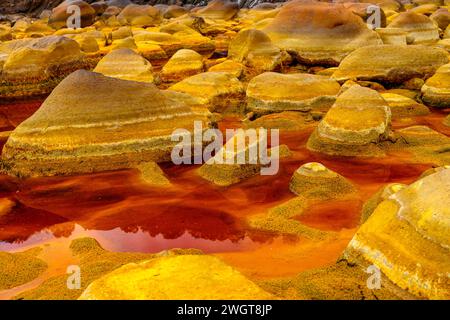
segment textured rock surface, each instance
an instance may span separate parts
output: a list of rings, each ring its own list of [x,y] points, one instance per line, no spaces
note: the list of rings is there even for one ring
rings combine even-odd
[[[412,99],[399,94],[391,93],[382,93],[381,96],[385,99],[388,104],[392,114],[392,118],[401,118],[414,116],[425,115],[431,113],[428,107],[424,105],[419,103]]]
[[[204,255],[184,255],[172,257],[164,257],[136,264],[128,264],[91,283],[79,299],[99,300],[108,299],[116,300],[141,299],[151,300],[182,299],[272,299],[271,295],[260,288],[241,274],[215,257]]]
[[[448,53],[443,49],[417,45],[402,46],[398,45],[382,45],[380,46],[369,46],[355,50],[343,60],[339,67],[333,74],[332,78],[342,81],[350,79],[367,80],[383,81],[395,83],[400,83],[415,77],[419,78],[430,77],[442,65],[448,63]]]
[[[334,4],[301,0],[290,2],[284,5],[276,17],[263,29],[276,45],[292,54],[301,62],[314,64],[321,63],[336,65],[347,55],[352,51],[362,46],[373,45],[382,43],[376,32],[369,30],[361,18],[354,14],[351,9],[347,9],[341,4]]]
[[[411,40],[411,44],[419,44],[434,43],[439,40],[439,28],[435,25],[431,19],[424,15],[416,13],[410,11],[399,13],[399,15],[388,25],[388,28],[395,28],[403,30]]]
[[[375,155],[379,154],[380,150],[377,150],[377,143],[387,138],[390,130],[391,113],[389,107],[386,102],[379,93],[371,89],[358,86],[352,86],[339,96],[334,104],[328,112],[308,141],[307,147],[311,150],[332,155],[354,156]]]
[[[127,48],[123,48],[112,51],[99,61],[94,71],[110,77],[118,78],[118,79],[152,83],[154,79],[152,70],[152,66],[150,62],[132,50]]]
[[[177,83],[170,87],[170,90],[187,93],[199,98],[205,106],[207,108],[212,112],[226,112],[224,113],[242,112],[243,107],[242,102],[245,92],[242,83],[235,77],[231,74],[226,72],[205,72],[185,79]]]
[[[149,84],[106,77],[100,74],[83,71],[76,71],[60,83],[35,114],[15,129],[7,141],[2,154],[3,168],[10,174],[24,176],[67,174],[79,172],[90,172],[132,167],[144,161],[156,161],[169,160],[171,151],[176,143],[171,141],[171,134],[177,128],[193,129],[194,120],[203,121],[203,128],[209,127],[208,112],[198,110],[194,111],[179,98],[180,94],[160,90]]]
[[[77,6],[80,10],[80,26],[76,27],[85,27],[93,24],[96,13],[93,7],[84,1],[77,0],[73,1],[66,1],[61,3],[60,5],[53,9],[48,21],[49,25],[56,29],[67,28],[71,27],[70,23],[72,23],[71,19],[69,19],[73,13],[69,9],[71,5]]]
[[[422,94],[422,98],[424,102],[434,107],[445,108],[450,107],[450,64],[447,64],[440,67],[432,77],[427,80],[421,89]]]
[[[450,269],[449,252],[450,244],[448,234],[450,226],[450,199],[448,195],[450,191],[450,169],[446,169],[430,175],[393,194],[386,200],[380,203],[370,217],[362,226],[349,244],[344,256],[348,261],[369,264],[374,264],[393,282],[400,287],[419,297],[434,299],[446,299],[450,294],[450,286],[449,275]]]
[[[175,82],[180,81],[186,78],[199,73],[203,72],[203,57],[198,53],[192,50],[188,49],[182,49],[177,51],[163,67],[160,76],[162,81],[169,82]]]
[[[291,179],[289,187],[290,190],[297,195],[310,199],[310,198],[327,199],[333,199],[342,198],[356,191],[356,189],[351,182],[339,174],[327,168],[320,163],[313,162],[304,164],[295,171]]]
[[[249,83],[246,91],[247,99],[247,109],[257,114],[263,114],[287,111],[315,111],[320,110],[325,111],[329,109],[335,100],[340,88],[339,83],[324,76],[305,74],[283,74],[271,72],[267,72],[253,78]]]

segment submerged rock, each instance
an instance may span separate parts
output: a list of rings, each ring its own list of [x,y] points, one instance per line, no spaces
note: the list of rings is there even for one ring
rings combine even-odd
[[[126,80],[152,83],[154,80],[151,63],[131,49],[125,48],[113,50],[103,58],[99,62],[94,70],[94,71],[110,77]]]
[[[180,255],[182,256],[163,257],[139,263],[128,264],[113,271],[90,284],[80,297],[79,300],[124,300],[139,299],[152,300],[171,299],[175,300],[182,299],[273,299],[272,295],[264,291],[251,281],[216,257],[205,255]]]
[[[289,186],[290,191],[299,196],[309,199],[335,199],[342,198],[350,194],[354,193],[356,189],[353,184],[344,177],[337,173],[327,168],[320,163],[312,162],[304,164],[295,171],[291,179]]]
[[[178,128],[193,130],[195,120],[203,122],[203,129],[210,126],[209,113],[205,110],[193,109],[180,98],[180,94],[168,91],[161,91],[151,84],[117,79],[86,71],[81,70],[72,74],[59,84],[35,114],[22,123],[13,131],[3,149],[2,158],[3,169],[11,175],[26,176],[41,176],[92,172],[134,167],[143,161],[170,161],[170,154],[176,142],[171,141],[172,132]]]
[[[358,49],[354,51],[344,59],[332,76],[335,80],[344,81],[349,79],[358,80],[367,80],[380,81],[394,83],[401,83],[413,78],[426,78],[432,76],[439,67],[449,62],[448,54],[444,49],[419,45],[410,45],[406,46],[400,45],[381,45],[379,46],[369,46]]]
[[[381,44],[382,42],[376,32],[369,30],[363,20],[341,4],[328,3],[311,1],[297,0],[285,4],[275,18],[263,29],[277,46],[291,54],[301,63],[337,65],[349,53],[358,48],[369,45]]]
[[[449,255],[450,243],[448,235],[450,227],[450,178],[450,169],[445,169],[425,177],[393,194],[378,205],[370,217],[361,227],[351,241],[343,256],[348,261],[365,265],[375,264],[391,281],[401,288],[418,297],[433,299],[446,299],[450,294],[450,283],[449,279],[450,267]]]
[[[298,73],[299,74],[283,74],[271,72],[267,72],[253,78],[249,83],[247,89],[247,110],[259,115],[276,112],[291,111],[327,111],[334,102],[340,89],[339,83],[324,76]]]
[[[421,89],[422,94],[422,98],[424,102],[431,106],[441,108],[446,108],[450,107],[450,64],[447,64],[440,67],[432,77],[427,80]]]
[[[390,132],[391,112],[386,102],[378,92],[368,88],[357,86],[352,86],[339,96],[334,104],[308,140],[307,147],[310,150],[331,155],[352,156],[379,156],[385,153],[376,144],[385,140]]]

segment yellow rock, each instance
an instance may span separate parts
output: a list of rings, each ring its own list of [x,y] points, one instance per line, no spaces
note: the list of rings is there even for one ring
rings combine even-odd
[[[421,89],[423,101],[431,106],[441,108],[448,108],[450,105],[450,64],[447,64],[440,67],[432,77],[427,80]]]
[[[16,202],[11,200],[7,198],[1,198],[0,201],[0,217],[1,217],[8,214],[16,204]]]
[[[177,51],[163,67],[160,76],[162,81],[167,82],[177,82],[182,80],[193,75],[203,72],[203,57],[198,53],[192,50],[188,49],[182,49]]]
[[[343,256],[351,262],[366,264],[375,264],[393,283],[416,296],[431,299],[447,299],[450,295],[450,262],[449,258],[450,240],[448,236],[450,228],[450,169],[444,169],[423,178],[393,194],[386,200],[380,203],[370,217],[361,227],[353,238]]]
[[[264,291],[237,271],[224,263],[216,257],[204,255],[185,255],[172,257],[164,257],[144,262],[128,264],[106,275],[90,284],[80,297],[79,300],[115,300],[119,299],[130,300],[164,300],[168,299],[179,300],[192,299],[196,300],[225,299],[273,299],[272,295]]]
[[[434,43],[439,40],[439,32],[438,27],[434,24],[432,20],[426,16],[418,13],[415,13],[410,10],[406,12],[401,13],[394,19],[389,24],[386,28],[392,28],[401,29],[407,33],[407,36],[411,37],[412,41],[412,44],[421,44]]]
[[[403,96],[399,94],[391,93],[382,93],[381,96],[385,99],[389,106],[392,114],[392,118],[398,118],[416,116],[429,114],[430,110],[425,105],[421,104],[410,98]]]
[[[154,79],[152,71],[152,66],[150,62],[132,50],[127,48],[123,48],[121,49],[113,50],[102,59],[97,65],[94,71],[110,77],[118,78],[118,79],[152,83]]]
[[[144,162],[146,163],[142,163],[137,166],[138,169],[141,173],[141,178],[148,184],[158,186],[169,186],[170,182],[167,178],[164,173],[158,165],[154,162]]]
[[[208,69],[208,71],[215,72],[227,72],[231,74],[236,78],[240,78],[244,70],[244,66],[240,63],[231,60],[227,60],[225,61],[220,63],[213,66]]]

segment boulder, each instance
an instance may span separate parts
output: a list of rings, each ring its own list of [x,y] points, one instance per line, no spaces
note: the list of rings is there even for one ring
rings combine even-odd
[[[198,9],[195,13],[195,15],[206,19],[221,20],[228,20],[233,18],[237,14],[239,10],[239,6],[237,3],[227,0],[213,0],[208,3],[207,6]]]
[[[181,49],[176,52],[163,67],[161,71],[160,76],[161,80],[165,82],[177,82],[194,75],[203,72],[203,57],[198,53],[192,50],[188,49]]]
[[[438,27],[434,24],[432,20],[426,16],[421,14],[409,11],[401,13],[390,22],[387,28],[393,28],[400,29],[406,32],[407,36],[411,39],[411,44],[421,44],[434,43],[439,40],[439,31]]]
[[[106,76],[112,77],[124,80],[128,80],[142,82],[153,82],[154,80],[151,63],[133,50],[127,48],[123,48],[112,51],[99,61],[94,71],[102,74]]]
[[[399,94],[391,93],[387,92],[380,95],[385,99],[388,104],[392,114],[392,118],[400,118],[416,116],[425,115],[431,113],[428,107],[420,103],[419,103],[412,99]]]
[[[140,5],[130,4],[123,9],[117,17],[118,21],[123,25],[130,25],[134,27],[145,27],[158,25],[161,21],[161,16],[159,10],[151,6],[147,5]]]
[[[450,107],[450,63],[445,65],[441,66],[431,78],[429,78],[421,88],[422,98],[425,103],[431,106],[439,108],[446,108]]]
[[[450,294],[450,283],[449,279],[450,269],[449,253],[450,243],[448,235],[450,228],[450,179],[450,169],[444,169],[423,178],[393,194],[379,204],[369,218],[360,228],[349,244],[343,256],[347,261],[364,265],[376,265],[393,283],[417,297],[432,299],[447,299]]]
[[[202,255],[179,255],[158,258],[138,263],[127,264],[92,282],[79,298],[81,300],[180,300],[192,299],[205,300],[215,299],[219,300],[238,299],[273,299],[272,295],[263,290],[240,273],[214,256]]]
[[[81,14],[80,25],[81,28],[92,25],[95,19],[96,12],[92,6],[84,1],[78,0],[73,0],[69,1],[64,1],[58,6],[52,10],[52,13],[48,20],[48,24],[55,29],[59,29],[69,27],[68,22],[69,18],[75,13],[67,10],[72,6],[77,6],[80,10]]]
[[[426,78],[432,76],[439,67],[449,61],[448,54],[444,49],[420,45],[382,45],[378,46],[368,46],[356,50],[346,57],[339,66],[337,70],[333,73],[332,78],[339,81],[344,81],[349,79],[358,80],[366,80],[379,81],[393,83],[401,83],[413,78]]]
[[[338,156],[379,156],[385,153],[378,147],[378,143],[386,139],[390,132],[391,113],[388,104],[377,91],[368,88],[357,86],[352,86],[338,97],[335,103],[330,109],[308,140],[307,148],[312,151]]]
[[[275,45],[286,51],[302,63],[309,64],[317,64],[338,65],[340,61],[352,51],[363,46],[381,44],[381,40],[375,31],[369,30],[363,20],[341,4],[318,2],[307,0],[294,0],[283,6],[275,18],[262,30],[269,35]]]
[[[253,78],[249,83],[246,91],[247,99],[247,110],[253,112],[258,115],[277,112],[290,111],[327,111],[334,102],[340,89],[339,83],[324,76],[299,73],[293,74],[283,74],[271,72],[267,72]]]
[[[201,121],[205,129],[210,126],[209,113],[203,110],[191,108],[188,102],[191,97],[168,91],[161,91],[152,84],[118,79],[91,72],[81,70],[73,73],[61,82],[52,92],[35,114],[19,125],[11,134],[3,149],[2,156],[2,169],[11,175],[22,176],[44,176],[94,172],[135,167],[143,162],[169,161],[172,150],[178,142],[172,141],[172,134],[178,127],[193,131],[194,121]]]

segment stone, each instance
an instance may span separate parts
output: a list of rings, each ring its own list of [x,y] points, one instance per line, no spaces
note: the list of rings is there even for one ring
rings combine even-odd
[[[188,49],[181,49],[176,52],[163,67],[161,71],[160,76],[161,80],[165,82],[177,82],[182,80],[186,78],[203,72],[203,57],[198,53],[192,50]]]
[[[253,120],[247,119],[242,122],[244,128],[260,128],[260,127],[268,129],[278,129],[281,131],[300,131],[313,128],[317,125],[317,123],[312,115],[308,112],[303,112],[286,111],[278,113],[273,113],[265,115]]]
[[[335,101],[340,88],[339,84],[335,81],[323,76],[299,73],[293,74],[283,74],[271,72],[266,72],[251,79],[248,85],[246,93],[247,97],[247,110],[256,114],[260,115],[277,112],[290,111],[327,111]]]
[[[338,156],[380,156],[385,153],[378,148],[378,143],[386,139],[390,132],[391,113],[388,105],[379,93],[371,89],[358,86],[352,86],[343,93],[339,95],[335,103],[327,113],[307,142],[307,148],[312,151]]]
[[[425,84],[421,87],[422,99],[429,106],[440,108],[448,108],[450,105],[450,64],[447,64],[440,67],[432,77],[426,80]]]
[[[273,299],[272,295],[264,291],[251,281],[216,257],[205,255],[179,255],[181,256],[163,257],[137,263],[127,264],[91,283],[79,298],[81,300],[131,300],[137,299],[141,300],[192,299],[204,300],[213,299]]]
[[[245,95],[244,87],[240,81],[230,73],[224,72],[204,72],[185,79],[173,85],[168,89],[189,94],[190,94],[200,99],[207,109],[212,112],[227,113],[238,113],[243,111],[242,101]]]
[[[302,165],[295,171],[290,181],[289,190],[299,196],[309,199],[318,199],[322,200],[341,199],[355,192],[356,190],[355,186],[343,176],[325,167],[323,164],[315,162],[311,162]]]
[[[248,29],[239,32],[231,41],[228,48],[228,57],[233,60],[239,62],[252,69],[257,73],[260,73],[266,71],[271,71],[281,67],[282,59],[282,55],[280,49],[273,45],[269,37],[263,32],[259,30]]]
[[[166,19],[176,18],[184,15],[188,13],[188,10],[185,8],[178,5],[171,5],[167,7],[167,8],[164,12],[163,17]]]
[[[68,20],[71,22],[69,18],[72,16],[73,12],[68,11],[69,7],[74,5],[80,8],[81,14],[81,23],[80,27],[84,27],[92,25],[94,21],[96,13],[93,7],[84,1],[78,0],[73,0],[71,1],[65,1],[58,6],[52,10],[52,14],[49,18],[48,24],[55,29],[59,29],[69,27]]]
[[[392,28],[377,28],[376,31],[382,40],[383,44],[402,45],[406,45],[407,43],[407,34],[403,29],[399,28],[395,28],[391,27]]]
[[[193,130],[194,121],[201,121],[203,129],[210,127],[209,113],[205,110],[191,108],[178,93],[163,91],[148,83],[129,81],[103,76],[102,74],[80,70],[73,73],[61,82],[44,102],[36,113],[16,127],[3,148],[2,159],[2,167],[8,174],[22,177],[31,176],[45,176],[95,172],[125,168],[133,168],[143,162],[158,162],[171,160],[171,151],[177,143],[171,140],[172,132],[178,128]]]
[[[424,15],[410,11],[400,13],[396,18],[395,17],[392,21],[386,28],[392,28],[401,29],[406,32],[407,36],[411,37],[412,41],[411,45],[412,44],[421,44],[434,43],[439,40],[439,32],[438,28],[431,19]]]
[[[432,76],[437,69],[442,65],[448,63],[448,54],[444,49],[420,45],[410,45],[406,46],[400,45],[381,45],[379,46],[368,46],[355,50],[342,61],[338,68],[333,74],[332,78],[338,81],[344,81],[349,79],[378,81],[392,83],[401,83],[412,78],[426,78]]]
[[[444,119],[443,123],[445,123],[443,124],[450,127],[450,115],[449,115]]]
[[[6,43],[5,47],[0,48],[0,52],[4,50],[5,54],[0,86],[0,98],[14,98],[27,97],[47,94],[66,76],[75,70],[84,68],[89,69],[94,61],[88,59],[81,50],[79,44],[75,41],[66,37],[60,36],[49,36],[36,39],[28,39],[21,41],[14,41],[10,44]]]
[[[159,187],[166,187],[171,185],[169,180],[159,166],[154,162],[146,162],[138,165],[137,168],[141,174],[141,179],[147,184]]]
[[[399,287],[420,298],[437,299],[446,299],[450,294],[450,284],[449,277],[450,269],[449,252],[450,244],[448,233],[450,226],[450,197],[450,169],[445,169],[429,175],[394,193],[378,205],[370,217],[359,229],[344,253],[343,258],[350,262],[365,265],[374,265],[380,269],[387,278]]]
[[[231,19],[238,13],[239,9],[239,5],[234,2],[226,0],[213,0],[208,3],[205,7],[201,8],[195,12],[195,15],[199,16],[206,19],[221,20],[227,20]]]
[[[99,61],[94,71],[110,77],[126,80],[152,83],[154,80],[151,63],[131,49],[125,48],[117,49],[112,51]]]
[[[0,219],[3,215],[4,216],[11,212],[14,207],[16,204],[16,202],[7,198],[1,198],[0,201]]]
[[[161,16],[159,10],[149,5],[140,5],[130,4],[125,7],[120,13],[117,17],[118,21],[123,25],[130,25],[134,27],[146,27],[158,25],[161,21]]]
[[[436,23],[441,30],[446,30],[446,29],[450,22],[450,14],[447,8],[441,8],[437,10],[430,16],[430,19]]]
[[[410,117],[415,116],[426,115],[430,113],[430,111],[428,107],[410,98],[403,96],[399,94],[391,93],[381,93],[381,95],[388,104],[392,114],[392,118],[399,118]]]
[[[341,4],[328,3],[303,0],[291,1],[283,6],[277,15],[263,30],[272,40],[275,45],[286,51],[303,64],[315,64],[338,65],[341,60],[351,52],[358,48],[369,45],[382,44],[381,40],[375,31],[369,30],[363,20]]]
[[[227,72],[231,74],[236,78],[240,78],[243,73],[244,69],[244,67],[241,63],[231,60],[227,60],[225,61],[217,64],[209,68],[208,71],[213,72]]]

